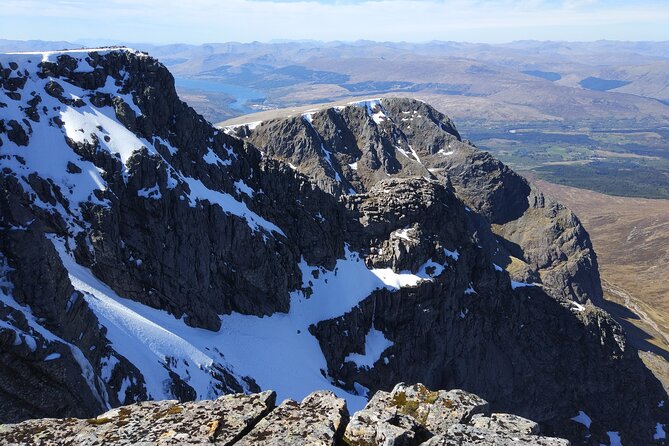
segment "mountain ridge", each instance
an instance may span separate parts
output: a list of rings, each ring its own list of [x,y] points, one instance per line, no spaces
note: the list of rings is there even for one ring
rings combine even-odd
[[[462,388],[482,395],[496,409],[536,418],[545,431],[585,442],[605,441],[610,430],[633,442],[652,438],[657,423],[666,423],[661,387],[627,344],[619,326],[589,301],[598,298],[596,260],[575,216],[547,202],[500,163],[463,141],[446,116],[422,103],[389,100],[382,110],[366,105],[276,124],[276,145],[239,139],[215,129],[178,98],[171,73],[149,55],[122,49],[102,53],[5,56],[0,60],[2,185],[0,189],[2,281],[0,383],[4,422],[63,413],[88,417],[109,407],[149,399],[203,399],[226,393],[252,393],[269,388],[300,399],[315,389],[328,389],[346,398],[350,406],[362,407],[373,390],[390,389],[399,381],[424,382],[432,388]],[[494,262],[498,236],[514,243],[514,234],[529,234],[517,223],[495,233],[491,225],[516,223],[519,210],[471,192],[523,201],[521,212],[532,209],[569,218],[556,220],[545,237],[558,242],[555,258],[568,254],[559,244],[566,241],[592,263],[581,275],[568,267],[543,277],[528,271],[521,280]],[[342,194],[336,173],[344,180],[342,148],[326,156],[319,128],[344,115],[362,131],[350,134],[379,142],[376,161],[366,146],[369,175],[358,179],[356,194]],[[411,137],[436,144],[409,145],[408,128],[397,134],[406,155],[385,150],[393,126],[385,118],[406,105],[424,108],[426,130]],[[435,155],[451,143],[455,161],[440,166],[459,175],[424,178],[423,150]],[[292,144],[301,147],[304,159],[294,169],[280,151]],[[585,410],[594,422],[588,431],[570,419]],[[544,251],[545,245],[530,239],[523,252]],[[457,178],[467,178],[475,185],[469,190]]]

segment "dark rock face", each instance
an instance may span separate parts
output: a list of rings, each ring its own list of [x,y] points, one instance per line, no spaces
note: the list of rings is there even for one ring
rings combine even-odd
[[[415,100],[398,98],[369,101],[350,106],[326,109],[300,116],[264,122],[250,130],[242,127],[230,131],[246,134],[248,140],[271,156],[283,159],[314,179],[321,188],[333,194],[363,193],[388,177],[425,177],[453,185],[460,200],[484,218],[483,228],[492,225],[494,236],[483,241],[490,250],[497,250],[496,261],[520,281],[532,277],[541,282],[553,296],[583,303],[589,299],[597,304],[602,296],[596,257],[587,233],[573,213],[534,189],[521,177],[487,153],[478,150],[469,142],[463,141],[450,120],[427,104]]]
[[[128,388],[135,396],[126,400],[133,401],[147,397],[141,388],[142,376],[132,364],[109,348],[102,329],[80,293],[74,290],[52,244],[44,238],[44,228],[37,223],[24,230],[11,230],[4,232],[0,242],[0,271],[4,272],[0,283],[14,296],[15,305],[0,304],[3,321],[11,321],[14,329],[1,330],[0,367],[0,397],[3,421],[17,421],[30,417],[60,414],[71,416],[84,416],[105,407],[105,400],[117,406],[120,400],[111,391],[120,387],[120,376],[110,376],[107,385],[95,376],[93,364],[99,367],[104,358],[114,358],[134,384]],[[36,317],[45,321],[43,332],[31,320]],[[18,306],[28,307],[32,311],[26,315]]]
[[[296,355],[295,369],[306,369],[323,386],[357,402],[368,391],[389,390],[399,381],[424,382],[434,388],[463,388],[489,400],[489,409],[536,419],[545,434],[555,434],[586,444],[606,441],[608,431],[620,432],[625,444],[649,444],[657,423],[669,423],[666,409],[657,405],[666,395],[626,341],[620,327],[606,314],[592,305],[601,295],[596,259],[585,230],[571,212],[543,196],[500,162],[463,141],[450,120],[426,104],[408,100],[380,100],[236,129],[247,141],[217,130],[178,99],[170,72],[145,54],[123,50],[107,52],[20,56],[15,69],[0,57],[0,86],[8,104],[0,112],[0,422],[47,416],[90,416],[121,405],[149,399],[205,400],[229,393],[255,393],[270,387],[267,380],[287,386],[292,376],[271,376],[272,361],[251,367],[257,357],[281,362],[281,352],[267,356],[263,345],[253,345],[251,354],[235,350],[234,342],[262,335],[241,330],[239,320],[258,322],[265,336],[283,336],[277,321],[290,318],[307,303],[323,303],[311,315],[323,314],[289,335],[308,338],[308,359]],[[235,425],[256,444],[285,434],[257,417],[279,423],[317,411],[315,444],[326,444],[341,436],[347,412],[333,395],[320,393]],[[454,436],[473,441],[505,420],[486,415],[475,422],[473,415],[437,432],[405,419],[406,437],[450,445]],[[359,270],[379,284],[341,312],[331,310],[351,296],[324,292],[329,277],[353,284],[360,278],[338,267],[355,256]],[[593,418],[589,431],[571,419],[581,410]],[[523,435],[534,433],[533,424],[516,420]],[[205,425],[197,425],[198,433],[211,436]],[[292,354],[295,346],[286,340],[285,351]]]
[[[50,334],[72,344],[91,369],[90,385],[86,385],[66,346],[60,361],[74,365],[74,371],[63,375],[60,382],[48,373],[36,374],[32,387],[18,378],[19,360],[28,354],[13,345],[18,322],[3,332],[7,371],[0,396],[8,398],[0,418],[7,422],[33,416],[90,414],[106,407],[148,398],[141,374],[122,356],[116,354],[79,292],[75,292],[48,236],[70,241],[65,246],[79,262],[120,295],[169,312],[194,326],[218,330],[221,314],[234,312],[262,315],[288,311],[289,291],[300,287],[299,258],[330,268],[343,251],[344,207],[285,166],[261,157],[257,151],[215,129],[177,98],[171,74],[155,60],[139,53],[112,51],[105,54],[59,55],[54,62],[39,62],[40,56],[23,56],[22,64],[32,71],[30,84],[11,82],[14,71],[1,69],[0,88],[17,90],[26,85],[25,97],[55,98],[38,112],[40,134],[62,133],[57,137],[32,141],[29,123],[0,119],[0,142],[14,143],[17,150],[2,153],[3,174],[0,178],[0,248],[5,266],[2,277],[8,284],[8,298],[27,306],[38,321],[45,321]],[[63,159],[65,179],[59,183],[57,174],[31,173],[20,147],[35,151],[71,150],[71,159]],[[112,124],[101,118],[86,141],[77,140],[78,127],[69,132],[64,109],[88,114],[110,106],[112,118],[122,125],[121,133]],[[93,169],[99,169],[101,186],[79,203],[76,190]],[[213,373],[219,392],[241,391],[243,387],[224,368]],[[122,137],[127,145],[137,140],[142,147],[126,160],[106,148]],[[187,400],[196,394],[175,374],[171,394]],[[249,224],[255,210],[277,225],[273,231]],[[231,205],[243,208],[239,214],[229,213],[213,201],[222,193]],[[41,397],[21,396],[24,384]],[[35,336],[38,351],[50,341]],[[317,210],[328,222],[324,224],[313,220]],[[105,364],[114,369],[100,381]],[[64,386],[64,396],[57,397],[57,385]],[[76,91],[80,98],[71,100],[68,91]],[[202,199],[193,188],[206,189]],[[257,389],[251,378],[243,385]],[[296,196],[303,197],[304,205],[296,205]],[[38,361],[40,355],[28,355],[28,359]],[[15,398],[26,403],[10,404]],[[63,365],[54,364],[61,374]]]
[[[317,391],[309,395],[300,403],[288,399],[275,408],[275,393],[268,391],[260,394],[223,396],[215,400],[180,404],[175,401],[150,402],[121,407],[87,420],[70,419],[31,420],[19,424],[0,426],[0,445],[30,444],[73,444],[86,445],[103,444],[116,445],[149,444],[176,445],[205,444],[228,445],[289,445],[334,446],[339,444],[377,446],[386,445],[461,445],[463,438],[475,444],[518,444],[556,446],[568,446],[569,442],[561,439],[538,436],[539,426],[532,421],[508,414],[490,414],[486,402],[475,395],[458,390],[433,392],[420,384],[413,386],[398,385],[392,393],[378,392],[363,410],[354,414],[350,423],[345,401],[328,392]]]

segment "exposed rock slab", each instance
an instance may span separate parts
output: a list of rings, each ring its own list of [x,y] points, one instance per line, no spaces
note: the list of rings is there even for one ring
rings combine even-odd
[[[270,390],[257,394],[249,395],[237,394],[224,396],[214,400],[199,401],[180,404],[176,401],[144,402],[111,410],[95,418],[86,420],[70,418],[66,419],[45,419],[31,420],[18,424],[0,426],[0,444],[7,445],[42,444],[58,445],[62,444],[93,445],[107,444],[126,445],[151,444],[170,445],[193,445],[213,443],[223,445],[232,444],[239,439],[261,419],[274,408],[276,394]]]
[[[237,445],[242,446],[262,445],[267,446],[294,445],[333,446],[341,434],[348,419],[348,414],[345,401],[335,396],[331,391],[317,391],[307,396],[301,403],[291,400],[286,400],[265,418],[256,425]]]
[[[488,403],[476,395],[461,390],[441,391],[431,391],[421,384],[410,386],[399,384],[390,393],[378,391],[363,410],[354,414],[345,431],[344,442],[352,446],[405,446],[424,445],[428,446],[495,445],[513,445],[518,444],[556,446],[568,446],[570,441],[554,438],[537,436],[539,426],[530,420],[510,414],[488,414]]]
[[[30,444],[53,445],[200,445],[204,444],[248,446],[333,446],[343,444],[360,446],[467,445],[508,445],[519,444],[549,446],[568,446],[567,440],[537,436],[538,426],[530,420],[507,414],[487,414],[488,404],[478,396],[461,390],[431,391],[421,384],[410,386],[399,383],[391,393],[379,391],[364,409],[354,414],[350,422],[345,401],[328,391],[316,391],[299,402],[287,400],[274,409],[275,393],[270,391],[250,395],[236,394],[209,400],[181,404],[175,401],[144,402],[118,408],[91,419],[37,419],[11,425],[0,425],[0,445],[23,445]]]

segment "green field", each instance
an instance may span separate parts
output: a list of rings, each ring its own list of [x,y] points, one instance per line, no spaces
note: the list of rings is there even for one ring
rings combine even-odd
[[[615,125],[610,128],[592,128],[562,125],[557,127],[505,123],[498,126],[488,126],[484,130],[474,125],[460,129],[464,135],[475,142],[479,148],[490,152],[516,170],[521,171],[531,171],[541,178],[555,183],[588,189],[612,195],[669,199],[669,128],[630,129]]]

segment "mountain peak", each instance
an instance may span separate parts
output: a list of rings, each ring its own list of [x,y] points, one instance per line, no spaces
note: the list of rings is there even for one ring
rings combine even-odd
[[[37,55],[42,56],[41,61],[45,62],[50,61],[55,61],[59,56],[66,55],[77,58],[78,57],[85,57],[91,53],[95,53],[99,55],[103,55],[112,52],[126,52],[138,55],[148,56],[147,53],[135,50],[131,48],[123,46],[106,46],[102,47],[92,47],[88,48],[84,47],[80,48],[56,50],[36,51],[8,52],[4,53],[0,53],[0,57],[5,56],[6,59],[11,59],[16,60],[18,56],[32,56]]]

